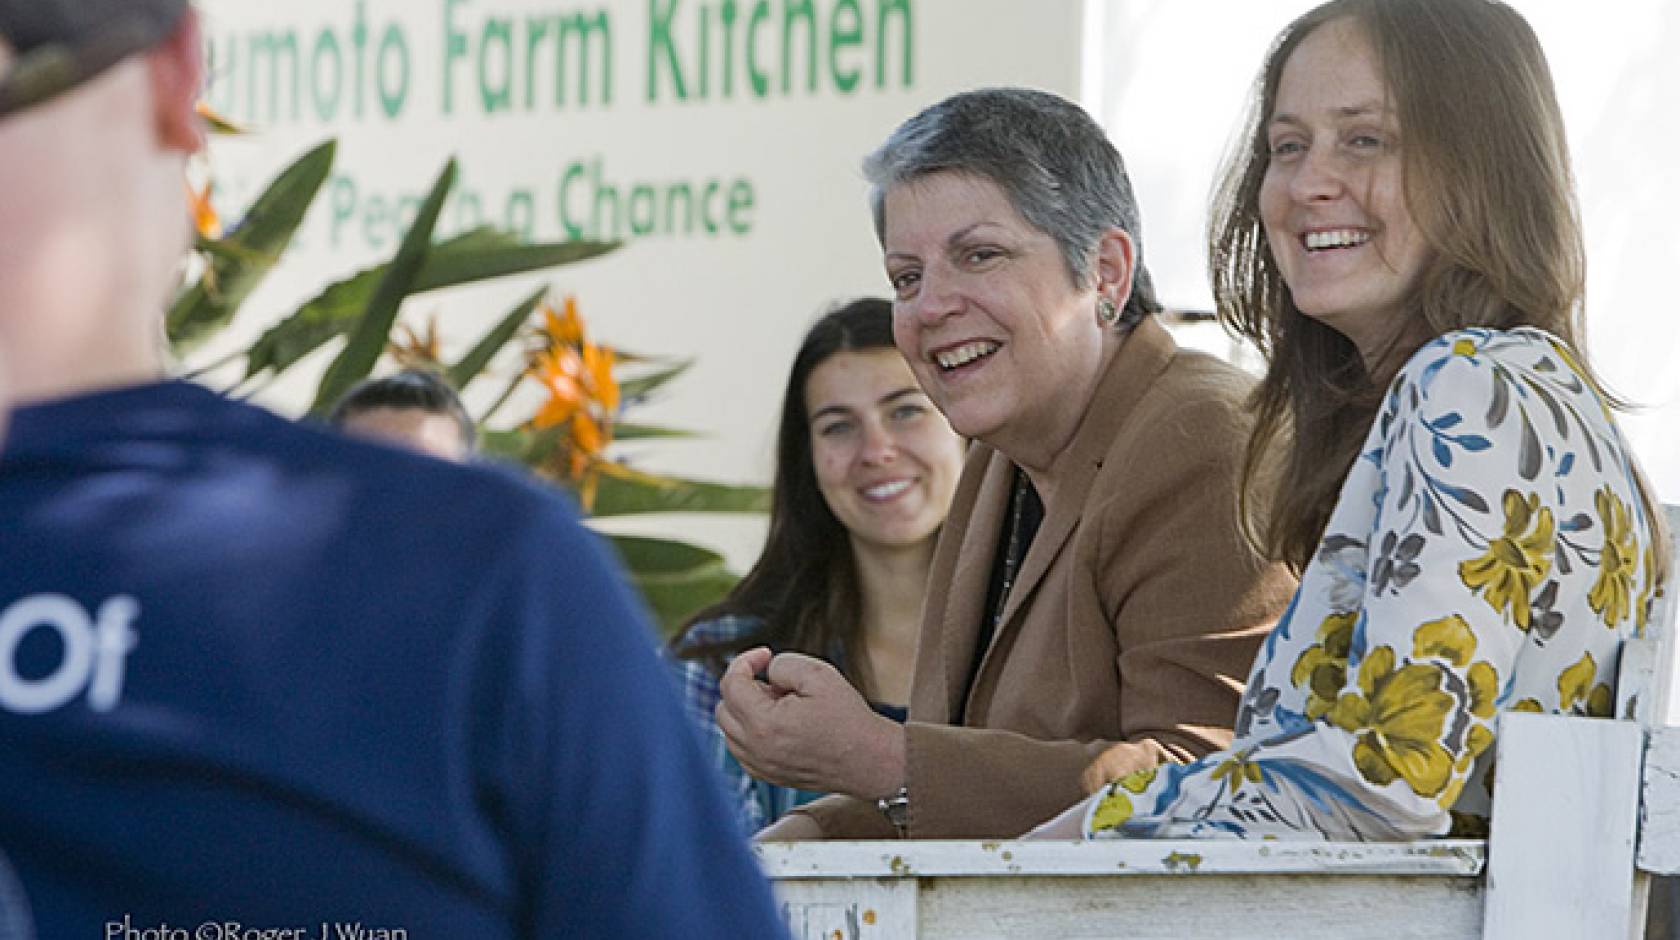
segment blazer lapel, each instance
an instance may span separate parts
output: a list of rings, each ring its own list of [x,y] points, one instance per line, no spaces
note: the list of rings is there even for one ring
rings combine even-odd
[[[944,703],[945,713],[936,720],[948,723],[961,713],[981,628],[988,585],[1009,502],[1014,470],[1013,463],[1000,454],[981,444],[982,475],[963,531],[953,534],[960,539],[949,580],[929,579],[929,608],[937,609],[945,688]]]
[[[1177,351],[1171,336],[1155,317],[1148,316],[1137,325],[1110,362],[1068,448],[1057,459],[1057,492],[1023,562],[988,650],[975,675],[974,687],[980,686],[1004,635],[1020,628],[1021,612],[1070,538],[1088,502],[1091,488],[1103,461],[1133,409]],[[1005,490],[990,534],[989,551],[982,552],[987,570],[982,577],[979,604],[984,605],[984,586],[1003,526],[1002,516],[1007,509],[1009,474],[1000,474]],[[964,669],[971,662],[978,626],[977,618],[969,629],[968,657],[961,660]]]

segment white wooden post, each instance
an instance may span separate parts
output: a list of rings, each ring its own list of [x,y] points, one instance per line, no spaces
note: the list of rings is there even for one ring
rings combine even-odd
[[[1633,911],[1635,845],[1643,731],[1633,722],[1508,712],[1500,715],[1496,783],[1488,856],[1484,930],[1486,940],[1529,940],[1552,937],[1617,938],[1632,936],[1635,918]]]

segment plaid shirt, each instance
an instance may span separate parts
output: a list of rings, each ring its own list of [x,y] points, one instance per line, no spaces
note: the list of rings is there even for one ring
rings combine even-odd
[[[730,801],[745,832],[750,835],[779,818],[789,810],[824,794],[774,785],[750,776],[727,749],[724,736],[715,719],[715,710],[720,700],[719,675],[714,673],[705,659],[680,659],[677,653],[701,646],[743,638],[764,632],[762,619],[748,616],[725,615],[718,618],[697,623],[669,648],[661,651],[678,683],[680,697],[716,767],[721,771]]]

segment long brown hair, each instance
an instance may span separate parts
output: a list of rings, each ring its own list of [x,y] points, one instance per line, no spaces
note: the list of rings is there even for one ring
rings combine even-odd
[[[790,369],[779,422],[769,526],[764,549],[755,564],[725,599],[695,614],[671,643],[673,654],[681,658],[705,660],[719,673],[726,658],[752,646],[767,645],[778,652],[791,650],[837,660],[856,687],[868,688],[866,657],[852,654],[861,644],[863,601],[847,530],[829,507],[818,486],[812,456],[806,385],[813,370],[840,352],[894,348],[889,300],[863,297],[827,312],[807,333]],[[689,635],[696,624],[728,615],[762,619],[763,631],[720,642],[699,642]]]
[[[1372,375],[1352,341],[1297,309],[1269,249],[1260,213],[1260,191],[1270,157],[1265,125],[1274,111],[1283,66],[1307,35],[1330,21],[1347,18],[1369,41],[1399,122],[1405,205],[1431,251],[1404,304],[1416,321],[1398,334],[1383,360],[1395,368],[1428,339],[1459,328],[1534,326],[1554,334],[1572,350],[1595,390],[1615,407],[1625,407],[1586,366],[1583,325],[1585,255],[1563,123],[1543,50],[1526,20],[1497,0],[1331,0],[1290,23],[1268,52],[1242,132],[1216,190],[1209,235],[1213,289],[1221,321],[1259,346],[1270,366],[1254,395],[1257,422],[1246,455],[1243,497],[1252,502],[1257,486],[1271,489],[1270,513],[1252,536],[1269,555],[1301,568],[1311,560],[1357,450],[1376,413],[1386,375]],[[1667,570],[1663,518],[1641,478],[1641,497],[1658,537],[1659,571]],[[1269,457],[1274,445],[1286,445],[1287,456]]]

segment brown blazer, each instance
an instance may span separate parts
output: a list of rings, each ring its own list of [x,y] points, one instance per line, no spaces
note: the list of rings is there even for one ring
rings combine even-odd
[[[1199,353],[1180,351],[1164,328],[1151,316],[1140,323],[1118,351],[1070,445],[1057,459],[1058,486],[971,687],[967,685],[1013,480],[1014,464],[984,444],[972,448],[933,560],[919,641],[906,734],[911,838],[991,838],[1016,836],[1081,799],[1080,773],[1094,757],[1119,741],[1135,752],[1135,768],[1191,759],[1229,744],[1240,695],[1260,643],[1296,586],[1284,567],[1266,564],[1247,546],[1237,526],[1237,492],[1250,421],[1243,406],[1253,381],[1233,367]],[[834,795],[795,810],[813,816],[828,838],[894,838],[895,832],[870,802]]]

